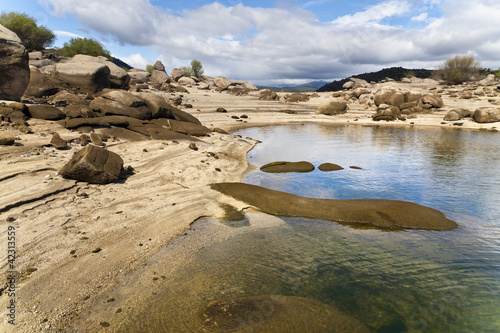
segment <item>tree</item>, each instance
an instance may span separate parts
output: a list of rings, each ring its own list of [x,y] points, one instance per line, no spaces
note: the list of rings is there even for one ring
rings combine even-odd
[[[437,72],[437,76],[444,81],[449,84],[460,84],[464,82],[470,81],[473,77],[479,73],[480,67],[480,63],[471,55],[457,55],[446,60],[446,61],[440,68]]]
[[[71,38],[69,42],[65,42],[63,48],[64,53],[62,54],[66,57],[72,57],[77,54],[83,54],[93,56],[103,56],[111,60],[112,58],[109,51],[103,48],[100,43],[93,39],[83,38]]]
[[[3,11],[0,17],[0,24],[17,34],[22,43],[29,52],[34,51],[44,50],[45,48],[50,46],[55,42],[56,38],[55,34],[50,30],[43,26],[38,26],[35,19],[24,13],[12,12],[7,13]]]
[[[196,60],[192,60],[191,63],[191,71],[192,75],[198,78],[202,77],[204,73],[204,70],[200,61]]]
[[[193,75],[193,72],[191,67],[187,66],[182,66],[184,67],[181,67],[182,72],[185,77],[189,77]]]

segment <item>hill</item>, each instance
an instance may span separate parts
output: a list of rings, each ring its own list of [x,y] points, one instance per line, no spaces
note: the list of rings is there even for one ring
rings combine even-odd
[[[389,78],[399,81],[403,78],[411,75],[415,76],[419,78],[430,78],[432,74],[433,70],[421,69],[408,69],[401,67],[392,67],[390,68],[386,68],[376,72],[366,73],[355,75],[350,77],[358,78],[365,80],[369,82],[378,82],[383,80]],[[322,92],[335,91],[342,90],[342,86],[349,81],[349,78],[345,78],[345,79],[334,81],[321,87],[322,88],[317,89],[318,92]]]
[[[268,89],[272,91],[278,92],[282,91],[287,92],[313,92],[322,87],[329,82],[326,81],[313,81],[303,84],[286,84],[279,86],[258,86],[258,89]]]

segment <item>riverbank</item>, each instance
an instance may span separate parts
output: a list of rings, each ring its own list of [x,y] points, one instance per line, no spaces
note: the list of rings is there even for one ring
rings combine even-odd
[[[142,270],[167,244],[185,233],[198,221],[205,217],[221,218],[226,213],[219,203],[230,204],[241,210],[245,205],[209,189],[209,184],[223,182],[239,182],[249,165],[245,154],[258,142],[250,138],[241,138],[225,134],[213,133],[197,142],[197,151],[188,148],[189,142],[171,142],[155,140],[138,142],[114,141],[107,142],[108,149],[120,155],[124,160],[125,166],[131,166],[135,172],[117,182],[106,185],[91,185],[62,179],[56,173],[79,148],[75,146],[68,150],[56,150],[47,146],[54,131],[66,139],[76,138],[80,134],[64,129],[56,123],[31,119],[32,135],[11,131],[20,137],[19,146],[0,146],[1,189],[4,194],[0,200],[0,244],[7,244],[8,226],[16,227],[16,257],[13,268],[19,274],[15,282],[15,297],[11,297],[4,291],[0,299],[2,319],[6,318],[5,308],[13,298],[17,305],[16,320],[18,332],[41,332],[67,330],[69,326],[75,331],[96,331],[105,329],[111,307],[116,300],[115,291],[120,289],[120,295],[133,295],[129,302],[145,297],[150,291],[148,284],[130,283],[130,279],[141,275]],[[280,101],[259,100],[257,92],[242,96],[235,96],[225,93],[189,89],[189,94],[184,94],[183,102],[191,104],[193,108],[183,110],[195,115],[206,127],[233,131],[239,128],[270,125],[315,123],[330,124],[353,123],[371,126],[396,126],[435,127],[477,130],[496,130],[496,124],[479,124],[469,120],[460,121],[462,125],[441,121],[449,110],[465,103],[470,109],[490,105],[486,97],[475,100],[460,101],[443,96],[445,107],[437,113],[420,115],[407,121],[385,122],[374,122],[371,118],[373,110],[357,104],[349,105],[348,113],[334,117],[315,114],[315,107],[331,97],[331,93],[322,93],[303,103],[284,103]],[[7,249],[2,252],[2,280],[7,278]],[[180,261],[169,269],[183,268]],[[224,107],[227,112],[217,112],[218,107]],[[2,327],[11,328],[5,321]],[[424,90],[430,87],[413,87]]]

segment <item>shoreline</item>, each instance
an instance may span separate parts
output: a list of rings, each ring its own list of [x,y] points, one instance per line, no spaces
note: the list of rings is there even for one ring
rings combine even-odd
[[[209,189],[208,184],[218,182],[240,182],[251,166],[246,155],[258,142],[254,140],[234,137],[233,133],[240,129],[252,127],[308,124],[412,127],[416,129],[434,128],[485,131],[495,131],[498,123],[480,124],[465,120],[463,126],[453,126],[453,122],[442,124],[442,118],[451,107],[434,114],[420,115],[415,119],[393,122],[375,122],[370,119],[373,112],[354,105],[345,115],[333,116],[315,115],[315,105],[328,98],[332,93],[321,93],[319,97],[304,103],[286,104],[282,102],[257,100],[257,95],[239,96],[191,89],[184,99],[194,105],[193,109],[182,109],[192,114],[208,127],[219,127],[231,133],[227,135],[213,133],[208,137],[202,137],[198,151],[189,150],[186,142],[175,143],[156,140],[136,142],[117,141],[108,143],[108,148],[123,157],[125,166],[131,165],[137,172],[123,181],[106,185],[91,185],[62,179],[56,173],[80,147],[59,151],[43,146],[50,142],[50,132],[58,132],[65,139],[78,136],[55,123],[30,119],[35,134],[20,135],[23,146],[0,147],[0,164],[7,179],[0,184],[13,193],[9,200],[29,195],[35,195],[32,202],[16,206],[0,213],[1,243],[6,244],[7,226],[16,226],[18,253],[16,268],[20,275],[17,285],[18,302],[17,331],[55,331],[69,327],[96,330],[104,329],[99,324],[111,306],[107,302],[127,280],[140,274],[144,264],[161,253],[166,246],[187,232],[203,217],[220,218],[224,213],[218,203],[227,203],[241,210],[247,205]],[[5,294],[0,297],[1,314],[4,315],[8,299]],[[6,250],[2,254],[2,279],[5,279]],[[144,284],[129,301],[140,299],[138,293],[148,290]],[[247,114],[246,123],[230,117]],[[54,194],[41,195],[49,186],[53,186]],[[228,113],[215,112],[218,106],[226,106]],[[288,114],[277,111],[293,109],[297,114]],[[15,176],[21,169],[26,172]],[[16,219],[7,223],[9,217]]]

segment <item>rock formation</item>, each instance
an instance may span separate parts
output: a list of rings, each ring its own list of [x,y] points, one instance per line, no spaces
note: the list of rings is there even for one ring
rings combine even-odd
[[[297,172],[310,172],[314,170],[314,165],[309,162],[304,161],[298,162],[290,162],[280,161],[278,162],[274,162],[263,165],[260,169],[261,171],[269,173],[276,173]]]
[[[13,32],[0,25],[0,100],[8,100],[19,101],[28,86],[30,80],[29,59],[28,53],[17,35]]]

